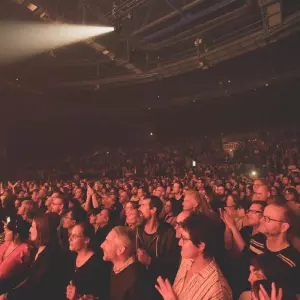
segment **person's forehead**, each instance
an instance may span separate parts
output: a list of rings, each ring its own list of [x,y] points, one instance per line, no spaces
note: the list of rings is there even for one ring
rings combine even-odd
[[[107,234],[106,240],[110,241],[114,240],[117,236],[116,232],[113,230],[111,230],[108,235]]]
[[[187,215],[183,213],[181,213],[177,216],[177,220],[176,218],[177,222],[181,222],[185,220],[187,217]]]
[[[62,199],[58,198],[53,198],[52,202],[54,203],[52,204],[62,204]]]
[[[261,210],[261,205],[259,204],[252,204],[250,207],[250,209],[255,210]]]
[[[75,226],[72,230],[72,234],[81,235],[83,234],[83,231],[81,226]]]
[[[280,207],[278,207],[273,205],[269,205],[265,208],[264,213],[264,215],[271,217],[273,216],[274,217],[279,218],[283,217],[284,213],[284,210]]]

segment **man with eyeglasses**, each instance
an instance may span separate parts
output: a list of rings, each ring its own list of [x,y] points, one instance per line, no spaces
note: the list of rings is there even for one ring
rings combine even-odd
[[[300,273],[300,253],[289,243],[288,234],[291,229],[292,222],[291,213],[287,207],[276,204],[269,204],[265,209],[261,219],[260,220],[259,230],[260,232],[252,237],[249,244],[249,251],[251,255],[259,255],[264,253],[275,256],[284,262],[287,270],[283,270],[284,274],[288,274],[291,289],[292,289],[298,294],[300,294],[300,287],[299,283]]]

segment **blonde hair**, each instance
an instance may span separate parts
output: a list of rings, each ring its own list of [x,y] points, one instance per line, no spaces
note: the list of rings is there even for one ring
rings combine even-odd
[[[197,203],[196,211],[199,212],[203,212],[201,213],[207,214],[211,212],[211,210],[210,206],[204,196],[198,192],[194,190],[190,190],[186,191],[185,195],[188,195],[194,198],[194,199]]]
[[[134,255],[135,253],[135,233],[131,228],[123,226],[117,226],[113,228],[117,236],[120,243],[125,247],[127,254],[129,257]]]

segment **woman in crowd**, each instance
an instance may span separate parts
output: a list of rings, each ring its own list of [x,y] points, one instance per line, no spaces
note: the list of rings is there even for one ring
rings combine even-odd
[[[181,205],[180,201],[176,201],[175,199],[170,199],[166,201],[164,209],[165,213],[164,220],[164,222],[168,223],[174,227],[176,222],[177,215],[179,214],[182,209],[182,205]]]
[[[31,225],[32,221],[33,208],[33,204],[32,200],[24,200],[18,210],[17,213],[18,214],[23,218],[23,220],[27,222]]]
[[[65,299],[65,290],[67,283],[69,273],[70,273],[68,261],[63,253],[59,244],[57,230],[60,220],[58,214],[50,213],[46,215],[39,215],[34,218],[30,231],[30,236],[37,248],[37,252],[33,263],[25,280],[15,289],[11,290],[8,294],[8,299],[19,300],[19,299],[42,300]]]
[[[67,299],[72,300],[76,300],[85,295],[91,295],[100,299],[108,299],[109,285],[108,278],[109,280],[109,269],[107,264],[102,259],[102,257],[93,251],[91,246],[95,235],[94,229],[92,225],[88,223],[82,223],[74,226],[69,238],[70,246],[70,250],[77,253],[75,261],[73,265],[73,272],[70,283],[67,288]]]
[[[251,285],[251,290],[243,292],[240,296],[238,300],[263,300],[267,299],[276,300],[297,300],[296,293],[291,287],[291,282],[299,280],[296,278],[291,278],[286,271],[286,264],[282,260],[275,256],[268,255],[268,253],[263,254],[253,258],[250,265],[250,274],[248,280]],[[268,296],[272,294],[272,297]]]
[[[186,219],[183,223],[181,231],[181,237],[179,241],[181,248],[181,254],[182,260],[172,288],[170,281],[158,277],[156,288],[165,300],[184,300],[215,299],[232,300],[232,295],[231,290],[227,282],[215,261],[214,256],[217,251],[215,240],[216,227],[214,222],[208,217],[201,213],[199,214],[193,214]]]
[[[247,224],[247,220],[245,217],[245,210],[244,206],[241,201],[237,195],[229,195],[228,197],[227,195],[225,210],[235,222],[238,229],[240,229]]]
[[[85,210],[80,206],[76,206],[66,211],[66,212],[63,216],[62,221],[62,225],[59,230],[59,234],[61,242],[61,244],[64,250],[68,250],[69,248],[69,236],[73,227],[77,224],[83,222],[87,221],[87,215]]]
[[[140,225],[141,225],[143,221],[143,218],[139,210],[136,208],[137,209],[132,209],[127,213],[126,214],[126,225],[132,229],[138,228],[136,227]]]
[[[10,217],[11,221],[5,226],[5,240],[4,244],[0,248],[0,294],[6,293],[6,292],[15,287],[25,278],[29,267],[32,260],[33,248],[27,242],[29,235],[29,229],[28,225],[23,220],[21,216],[17,215]]]

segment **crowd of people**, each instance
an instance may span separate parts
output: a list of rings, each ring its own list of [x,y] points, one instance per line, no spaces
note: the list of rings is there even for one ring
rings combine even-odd
[[[162,176],[139,178],[129,176],[117,179],[88,180],[77,174],[70,180],[1,182],[0,289],[0,299],[67,299],[134,300],[149,299],[180,300],[218,299],[263,300],[297,299],[300,294],[300,241],[299,237],[300,193],[300,174],[295,165],[281,173],[269,172],[263,177],[231,173],[221,177],[216,169],[204,169],[201,177],[191,171],[183,177],[175,176]]]

